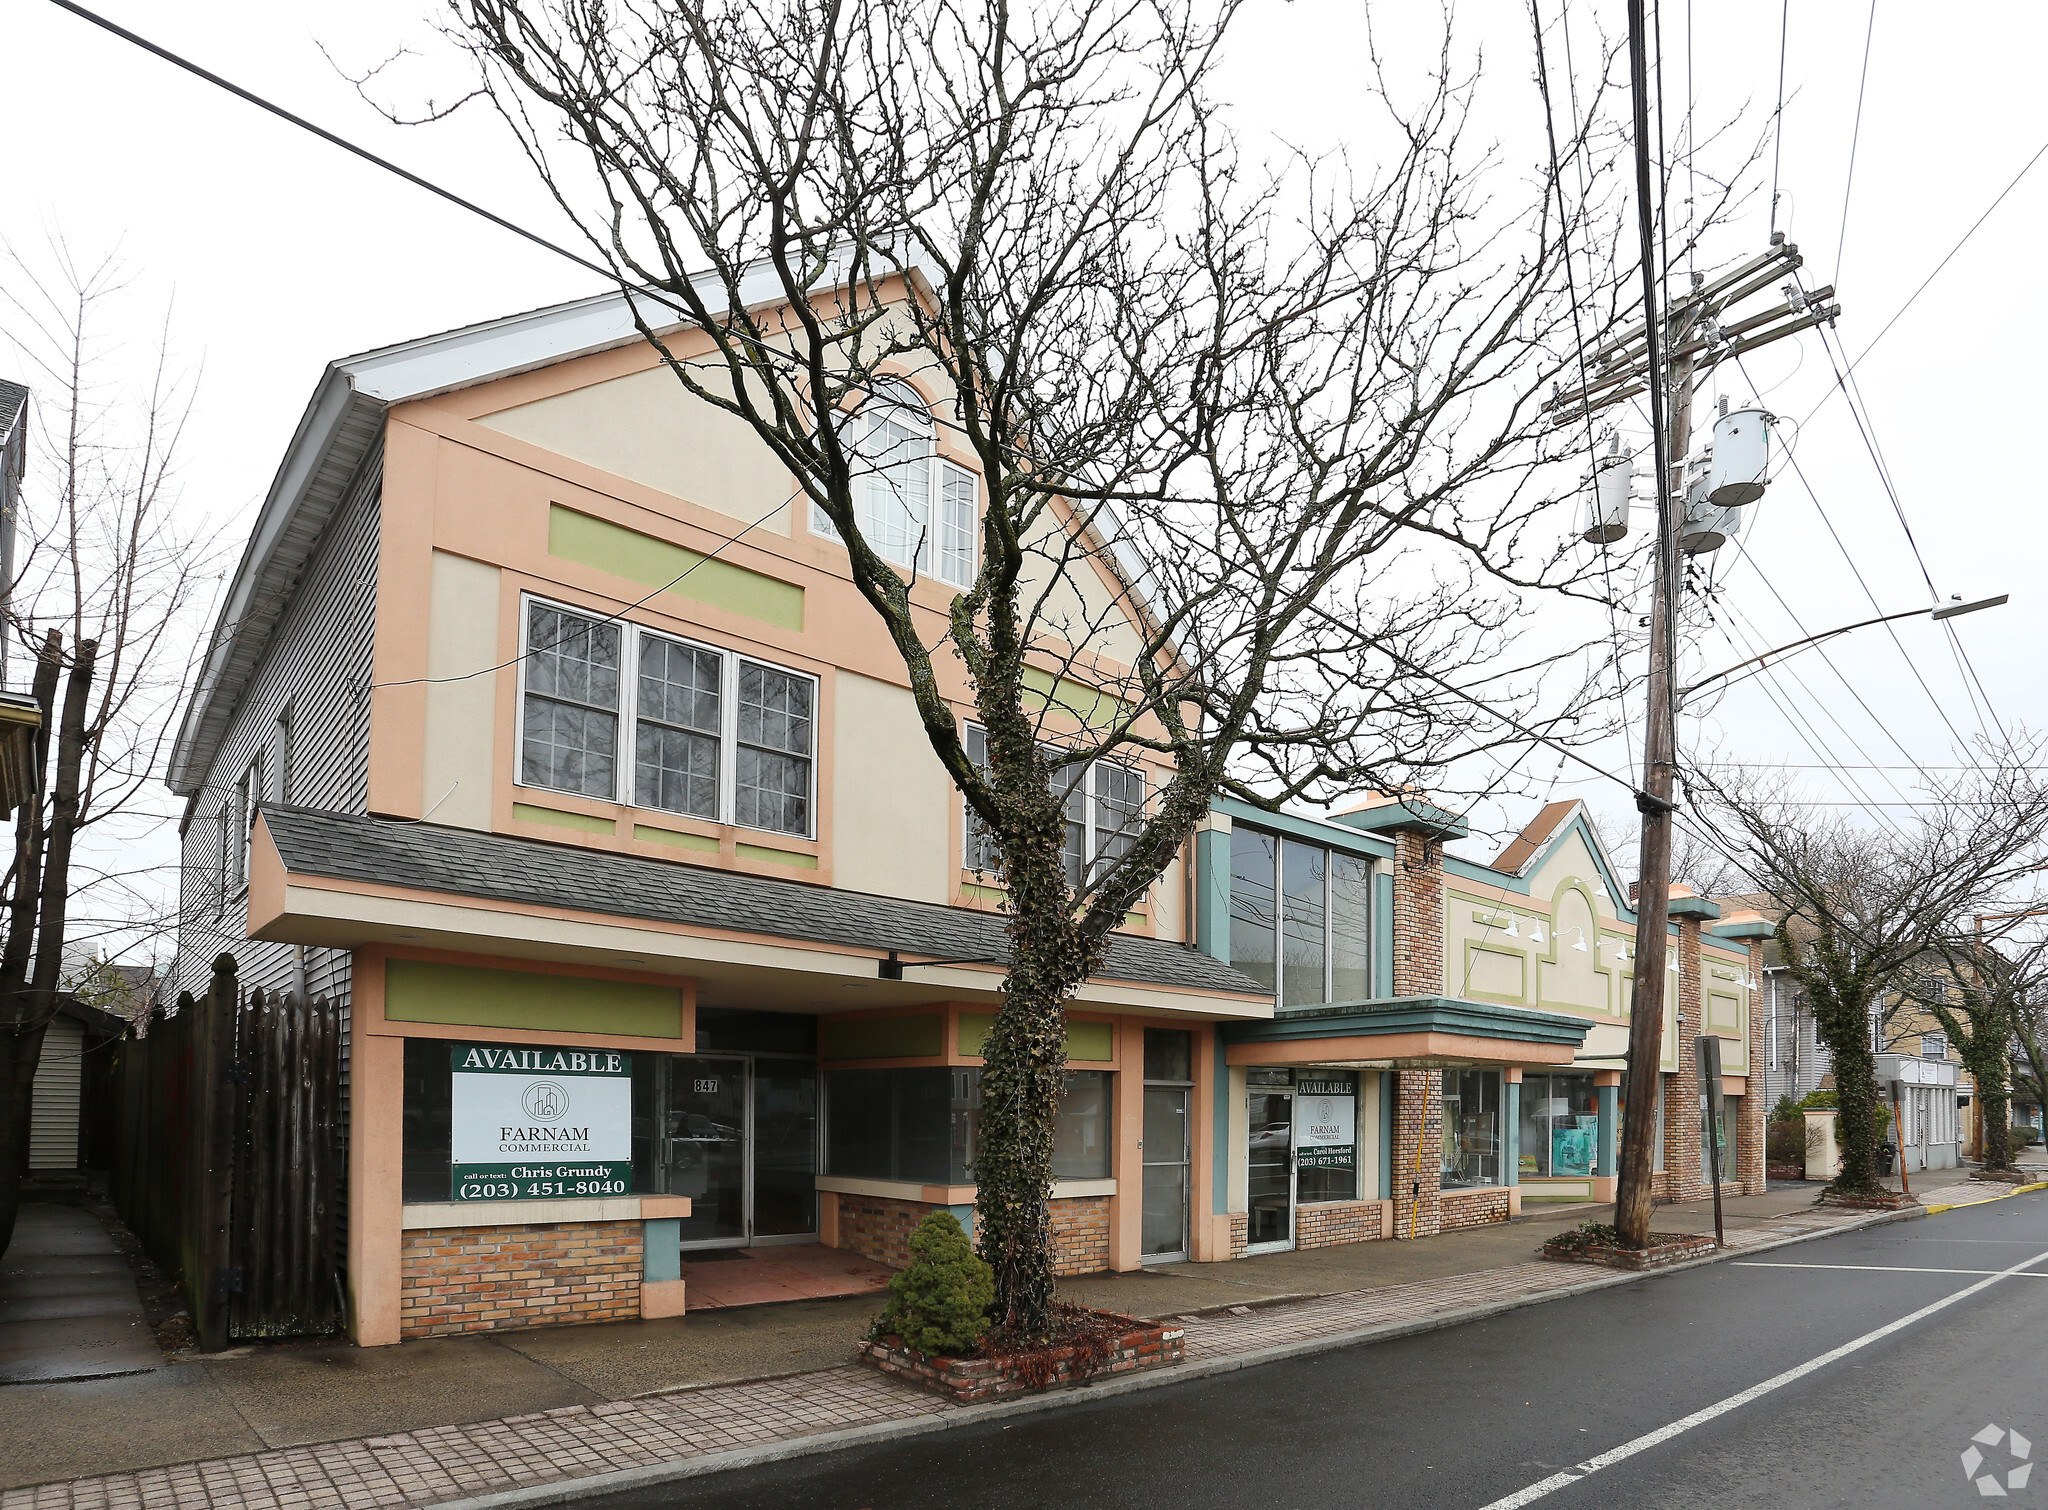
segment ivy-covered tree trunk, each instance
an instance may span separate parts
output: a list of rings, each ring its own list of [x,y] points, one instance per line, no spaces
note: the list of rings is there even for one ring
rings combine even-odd
[[[1954,1045],[1975,1083],[1982,1123],[1982,1168],[1989,1173],[2012,1169],[2010,1138],[2011,1064],[2008,1056],[2015,1039],[2016,1022],[2005,983],[1995,980],[1961,983],[1961,1011],[1939,1003],[1930,1003],[1930,1009]]]
[[[1824,935],[1811,943],[1811,955],[1803,963],[1783,921],[1778,928],[1780,946],[1793,977],[1805,991],[1814,1013],[1816,1032],[1829,1051],[1837,1095],[1838,1137],[1842,1167],[1828,1189],[1843,1195],[1873,1195],[1885,1192],[1877,1171],[1881,1123],[1868,1009],[1878,985],[1856,966],[1851,952],[1839,949]]]

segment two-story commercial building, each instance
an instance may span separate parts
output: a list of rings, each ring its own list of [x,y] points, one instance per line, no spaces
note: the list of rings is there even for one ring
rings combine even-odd
[[[187,801],[178,985],[197,992],[216,953],[234,952],[244,985],[332,996],[347,1006],[347,1284],[359,1342],[681,1312],[687,1254],[813,1242],[900,1263],[906,1234],[934,1206],[972,1218],[981,1043],[999,1002],[1004,919],[960,798],[924,740],[899,656],[850,581],[844,549],[741,422],[688,397],[608,296],[373,351],[329,367],[288,449],[226,598],[177,740],[169,779]],[[1444,856],[1463,821],[1411,797],[1318,820],[1222,803],[1144,898],[1072,1004],[1054,1195],[1059,1267],[1070,1273],[1426,1233],[1511,1215],[1524,1199],[1591,1200],[1611,1194],[1634,924],[1590,827],[1572,805],[1550,808],[1490,866]],[[941,422],[948,397],[909,371],[865,423],[891,426],[872,541],[917,571],[912,603],[934,644],[973,565],[980,478]],[[1723,1036],[1731,1092],[1742,1092],[1754,966],[1748,935],[1690,897],[1673,903],[1679,969],[1658,1092],[1669,1193],[1701,1189],[1692,1034]],[[1038,677],[1050,735],[1096,692],[1067,680],[1084,664],[1112,683],[1136,653],[1138,604],[1101,551],[1066,563],[1054,539],[1044,568],[1084,629]],[[1137,753],[1093,766],[1070,802],[1069,864],[1111,851],[1165,773]],[[973,697],[956,664],[943,681],[972,744]],[[1761,1177],[1761,1137],[1744,1130],[1737,1164]]]

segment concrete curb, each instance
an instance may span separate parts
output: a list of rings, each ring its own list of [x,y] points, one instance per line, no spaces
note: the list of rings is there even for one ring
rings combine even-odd
[[[2048,1189],[2048,1182],[2038,1182],[2009,1188],[2002,1192],[1977,1201],[1931,1205],[1924,1208],[1930,1215],[1960,1209],[1968,1209],[2019,1195]]]
[[[436,1503],[430,1510],[532,1510],[737,1469],[825,1453],[845,1448],[901,1440],[964,1426],[1069,1407],[1375,1341],[1390,1340],[1462,1324],[1557,1300],[1645,1281],[1723,1261],[1951,1209],[1921,1207],[1858,1218],[1822,1232],[1801,1233],[1652,1270],[1612,1272],[1546,1292],[1264,1348],[1226,1358],[1203,1360],[1020,1400],[940,1410],[903,1420],[850,1428],[783,1441]]]

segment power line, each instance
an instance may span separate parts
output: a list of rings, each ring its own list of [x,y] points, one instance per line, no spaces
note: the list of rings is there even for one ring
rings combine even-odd
[[[1876,0],[1871,2],[1860,74],[1851,145],[1845,183],[1837,256],[1833,281],[1839,288],[1848,223],[1854,172],[1860,140],[1860,131],[1875,24]]]

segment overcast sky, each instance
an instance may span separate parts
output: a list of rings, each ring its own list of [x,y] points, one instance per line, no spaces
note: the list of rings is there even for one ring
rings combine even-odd
[[[594,291],[592,277],[323,144],[38,0],[0,0],[0,137],[10,144],[0,235],[33,261],[57,233],[84,259],[118,246],[132,267],[133,358],[168,301],[182,354],[204,374],[186,453],[184,506],[240,537],[325,363],[349,353]],[[1808,282],[1840,284],[1842,347],[1859,354],[2045,141],[2038,61],[2048,54],[2048,10],[2033,4],[1877,8],[1845,234],[1843,215],[1869,8],[1808,3],[1790,8],[1778,223],[1806,254]],[[2009,727],[2046,725],[2036,560],[2048,533],[2030,435],[2038,435],[2041,384],[2026,351],[2048,312],[2037,252],[2048,226],[2048,164],[2028,175],[1856,371],[1875,434],[1937,593],[1970,599],[2010,591],[2013,603],[1956,625],[1995,716]],[[1940,628],[1914,620],[1856,634],[1734,691],[1683,737],[1753,762],[1899,767],[1840,775],[1803,769],[1816,801],[1916,798],[1919,771],[1974,758],[1957,740],[1989,727]],[[404,45],[431,45],[427,0],[359,0],[348,6],[233,0],[174,6],[103,0],[109,17],[523,222],[556,234],[561,224],[485,115],[422,131],[388,127],[358,100],[320,51],[361,70]],[[1696,665],[1715,668],[1815,629],[1926,604],[1930,593],[1847,407],[1837,396],[1798,435],[1799,464],[1847,549],[1838,546],[1798,480],[1782,475],[1759,507],[1743,554],[1717,568],[1723,598]],[[1361,4],[1251,0],[1225,78],[1242,128],[1313,145],[1345,145],[1360,117]],[[1744,132],[1767,132],[1778,91],[1780,4],[1722,0],[1692,21],[1693,96],[1702,121],[1746,114]],[[1504,159],[1528,167],[1540,157],[1528,10],[1487,0],[1462,8],[1460,24],[1483,51],[1498,106]],[[1818,340],[1805,336],[1758,355],[1749,366],[1771,411],[1795,419],[1819,405],[1835,382]],[[1380,44],[1393,62],[1427,63],[1412,6],[1380,6]],[[1665,87],[1675,115],[1686,93],[1687,12],[1674,4],[1663,15]],[[1720,231],[1714,251],[1724,260],[1762,249],[1770,224],[1762,193],[1748,216]],[[1573,775],[1554,788],[1620,816],[1629,804],[1621,787]],[[1588,52],[1595,24],[1623,33],[1621,3],[1573,6],[1574,43]],[[1618,744],[1594,758],[1623,771],[1633,760]],[[1483,821],[1522,821],[1524,803]],[[1749,398],[1730,373],[1722,390]]]

